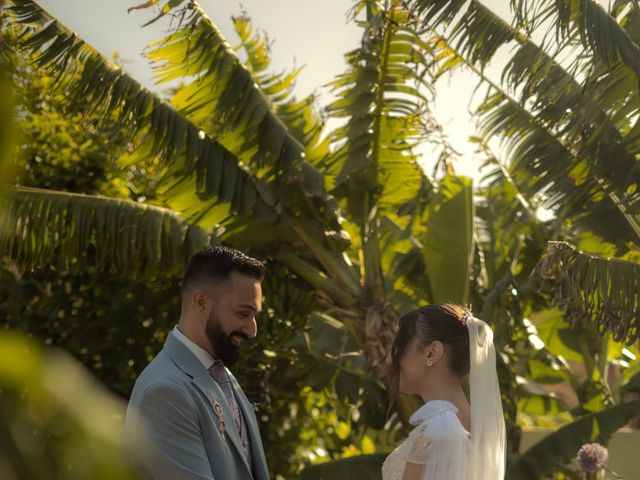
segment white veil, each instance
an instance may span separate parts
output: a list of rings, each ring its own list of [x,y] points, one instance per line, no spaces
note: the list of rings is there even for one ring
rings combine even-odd
[[[496,353],[493,341],[493,333],[489,325],[483,321],[468,314],[467,321],[470,344],[470,373],[469,377],[470,389],[471,429],[471,448],[468,466],[467,480],[503,480],[505,474],[506,452],[506,432],[496,367]]]

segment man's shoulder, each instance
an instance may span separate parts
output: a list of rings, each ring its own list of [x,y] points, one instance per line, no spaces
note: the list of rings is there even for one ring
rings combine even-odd
[[[178,388],[182,388],[189,383],[189,378],[171,359],[164,351],[161,351],[146,367],[140,374],[135,383],[132,395],[140,394],[148,390],[161,387],[167,388],[174,386]]]

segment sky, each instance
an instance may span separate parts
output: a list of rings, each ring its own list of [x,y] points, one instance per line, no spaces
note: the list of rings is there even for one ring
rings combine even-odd
[[[347,68],[343,55],[359,45],[361,33],[356,24],[347,22],[347,12],[353,3],[352,0],[254,0],[199,0],[201,5],[220,29],[233,47],[239,43],[232,26],[231,17],[246,11],[252,19],[255,27],[267,32],[272,42],[272,64],[275,71],[287,70],[294,66],[303,66],[295,87],[296,96],[302,97],[312,92],[319,93],[322,105],[327,105],[332,96],[326,84]],[[36,0],[42,7],[104,54],[111,57],[115,51],[124,61],[125,70],[143,84],[153,89],[158,88],[153,84],[151,68],[143,55],[146,45],[163,38],[168,26],[167,22],[158,22],[144,28],[140,27],[157,14],[155,9],[136,10],[127,15],[127,9],[143,0]],[[444,79],[436,85],[436,100],[433,110],[453,146],[461,155],[454,165],[457,173],[473,177],[476,184],[482,176],[480,169],[481,160],[474,154],[474,148],[466,139],[474,133],[474,126],[468,111],[472,91],[478,80],[470,72],[458,72],[453,77]],[[509,0],[486,0],[482,2],[504,18],[510,18]],[[435,155],[425,149],[421,163],[429,171],[435,161]],[[500,52],[492,73],[499,76],[500,55],[506,57],[506,52]]]

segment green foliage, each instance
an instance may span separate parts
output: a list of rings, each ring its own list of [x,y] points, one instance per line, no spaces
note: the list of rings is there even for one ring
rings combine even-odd
[[[1,476],[5,480],[33,479],[122,479],[135,478],[122,446],[122,426],[125,406],[121,401],[117,401],[100,386],[66,354],[59,351],[44,351],[39,344],[16,332],[0,332],[0,444]]]
[[[32,55],[37,66],[48,71],[60,89],[90,105],[92,112],[121,118],[120,128],[128,128],[133,132],[136,149],[125,159],[129,165],[135,162],[141,167],[158,155],[167,169],[163,174],[163,189],[158,188],[165,202],[186,216],[194,215],[184,203],[185,191],[199,194],[201,199],[213,199],[206,208],[199,207],[196,220],[208,227],[228,217],[230,210],[240,215],[252,215],[253,219],[262,221],[275,218],[274,201],[267,185],[258,185],[250,172],[238,164],[237,158],[217,142],[200,133],[201,129],[177,112],[159,97],[143,87],[116,65],[104,58],[94,49],[50,16],[36,4],[29,0],[15,1],[12,10],[21,33],[20,47],[23,54]],[[82,75],[74,75],[77,68],[81,69]],[[234,181],[221,182],[223,177]]]
[[[330,478],[336,480],[350,479],[356,476],[371,479],[381,479],[381,467],[386,455],[370,455],[351,457],[328,463],[322,463],[305,469],[299,477],[300,480],[320,480]]]
[[[614,432],[628,423],[629,419],[636,417],[640,410],[640,402],[636,401],[616,406],[598,413],[591,414],[579,419],[572,423],[563,427],[546,437],[535,445],[524,455],[516,459],[509,467],[506,474],[508,478],[536,480],[551,474],[561,469],[574,459],[580,447],[585,443],[597,443],[606,444]]]
[[[20,262],[25,267],[36,267],[46,263],[62,270],[92,267],[99,271],[117,272],[123,275],[139,276],[163,274],[170,275],[181,273],[194,253],[212,244],[212,238],[207,232],[197,226],[189,225],[172,211],[144,204],[94,196],[19,187],[9,192],[0,202],[0,224],[14,223],[20,226],[14,230],[4,229],[0,233],[0,248],[8,257]],[[39,217],[39,222],[28,222],[35,216]]]
[[[194,0],[188,6],[180,7],[181,22],[178,28],[162,40],[152,45],[148,57],[156,65],[156,80],[159,84],[179,78],[194,78],[178,89],[171,99],[172,105],[186,117],[220,142],[246,165],[252,167],[259,178],[279,183],[295,179],[301,181],[305,192],[317,196],[323,194],[322,180],[304,160],[304,148],[274,113],[271,101],[278,100],[277,95],[287,88],[292,79],[286,80],[276,77],[262,78],[262,86],[255,81],[251,71],[243,65],[215,25]],[[252,68],[255,73],[260,73],[261,63],[253,62]],[[245,36],[245,45],[249,45]]]
[[[430,300],[434,303],[452,303],[467,304],[469,284],[468,278],[474,250],[473,231],[474,205],[472,197],[472,183],[469,178],[448,176],[439,183],[438,190],[432,201],[432,208],[425,223],[426,231],[420,238],[424,244],[423,248],[425,268],[428,278],[435,280],[429,285],[432,295]],[[451,218],[457,218],[458,222],[452,223]]]
[[[554,278],[554,302],[567,313],[568,320],[572,323],[580,322],[587,323],[594,321],[602,334],[611,333],[615,340],[632,344],[640,338],[640,262],[606,258],[581,252],[567,243],[555,242],[548,244],[548,252],[539,262],[538,270],[543,278]],[[578,291],[578,296],[572,293]]]
[[[14,125],[12,112],[14,108],[13,99],[13,90],[8,72],[8,65],[9,59],[6,55],[7,51],[4,44],[2,37],[0,37],[0,136],[0,175],[4,178],[10,177],[13,169],[11,163],[11,154],[14,144],[15,129]]]
[[[18,271],[10,266],[0,270],[0,323],[2,327],[21,331],[37,337],[47,345],[63,349],[70,353],[116,394],[123,398],[127,398],[139,373],[161,348],[168,330],[173,327],[179,312],[179,287],[175,281],[160,279],[147,283],[125,280],[121,276],[105,275],[90,270],[74,274],[61,270]]]
[[[424,87],[430,88],[425,76],[428,70],[428,46],[424,44],[415,30],[410,12],[394,1],[387,11],[378,1],[360,2],[360,7],[366,10],[367,20],[359,23],[363,30],[363,46],[345,55],[350,68],[331,83],[338,99],[328,107],[332,117],[348,121],[329,135],[336,150],[327,160],[322,170],[328,180],[328,185],[334,195],[343,201],[343,208],[357,226],[363,225],[371,209],[376,205],[380,212],[393,211],[397,206],[410,199],[420,186],[421,174],[414,149],[425,140],[426,133],[423,122],[428,99],[423,92]]]
[[[248,14],[232,18],[235,30],[241,42],[236,49],[244,52],[247,57],[245,64],[246,68],[251,72],[257,84],[271,103],[276,113],[291,134],[304,148],[305,158],[314,165],[322,161],[328,154],[328,139],[322,139],[324,120],[318,112],[317,100],[314,95],[298,100],[294,97],[293,90],[301,68],[277,74],[269,72],[271,65],[271,47],[267,35],[255,32],[252,22]]]
[[[464,301],[492,325],[499,350],[498,367],[512,453],[518,452],[519,425],[568,425],[512,465],[519,472],[542,467],[541,455],[554,455],[545,472],[563,467],[576,443],[590,440],[594,417],[606,435],[626,422],[640,370],[636,346],[625,352],[609,335],[637,336],[637,270],[640,227],[636,59],[640,12],[632,2],[616,2],[609,15],[591,1],[581,11],[575,2],[513,2],[517,18],[512,26],[477,1],[356,1],[352,18],[363,31],[362,45],[346,55],[348,70],[331,83],[337,98],[327,110],[339,126],[327,135],[314,97],[295,99],[292,88],[299,70],[271,73],[269,39],[255,31],[247,15],[233,18],[240,43],[234,50],[195,1],[168,0],[150,23],[171,12],[182,20],[148,52],[160,82],[181,80],[167,101],[150,92],[30,0],[14,0],[10,27],[2,32],[13,48],[3,50],[18,97],[19,126],[24,135],[15,162],[24,173],[3,204],[0,250],[8,261],[0,276],[0,322],[7,327],[24,330],[73,353],[115,392],[126,397],[137,374],[159,349],[178,316],[178,279],[190,252],[217,239],[269,260],[259,338],[246,346],[237,376],[256,405],[270,465],[277,478],[293,478],[310,462],[327,464],[304,469],[303,479],[379,472],[380,455],[328,463],[334,459],[389,450],[405,432],[402,423],[412,408],[406,402],[387,420],[382,370],[399,313],[425,302]],[[430,110],[434,81],[459,67],[469,68],[489,90],[478,107],[479,134],[471,139],[492,171],[474,192],[468,179],[456,175],[446,148],[432,179],[418,165],[420,147],[440,134]],[[483,74],[498,51],[514,46],[499,83]],[[537,46],[531,36],[546,25],[538,18],[554,18],[555,40]],[[540,268],[547,281],[534,274],[541,258],[570,266],[560,271]],[[565,245],[558,255],[545,257],[545,245]],[[572,63],[558,60],[570,49],[580,50]],[[491,151],[496,139],[501,143],[500,156]],[[551,210],[546,221],[538,215],[544,208]],[[159,2],[151,1],[132,8],[148,8]]]

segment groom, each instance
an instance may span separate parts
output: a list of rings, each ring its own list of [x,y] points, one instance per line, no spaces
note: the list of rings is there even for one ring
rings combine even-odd
[[[143,451],[145,465],[154,480],[268,480],[269,476],[254,409],[234,377],[227,369],[238,361],[240,343],[256,336],[256,314],[261,310],[262,296],[261,284],[265,271],[263,263],[236,250],[223,247],[213,247],[197,253],[191,260],[185,274],[182,289],[182,305],[179,323],[169,334],[162,350],[145,369],[136,381],[128,407],[125,428],[130,441],[136,440],[140,427],[144,429],[148,443]]]

